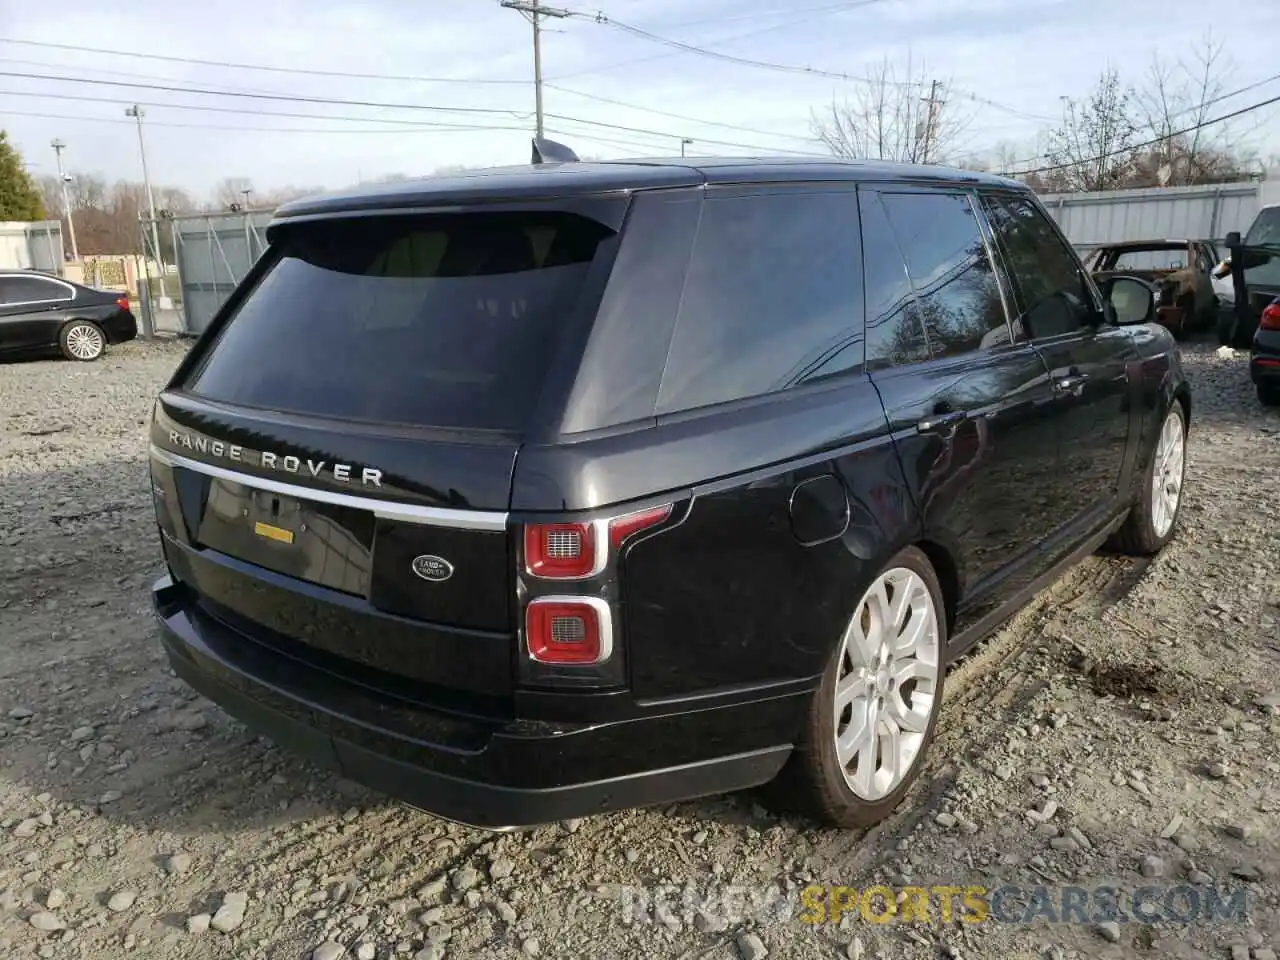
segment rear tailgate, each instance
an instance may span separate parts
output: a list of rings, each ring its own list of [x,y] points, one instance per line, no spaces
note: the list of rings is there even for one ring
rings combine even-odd
[[[512,689],[514,573],[506,517],[515,458],[569,314],[580,308],[598,246],[611,232],[596,222],[573,215],[476,213],[387,217],[297,225],[274,247],[263,277],[158,403],[152,430],[152,473],[170,566],[212,616],[286,653],[386,689],[450,689],[502,696]]]

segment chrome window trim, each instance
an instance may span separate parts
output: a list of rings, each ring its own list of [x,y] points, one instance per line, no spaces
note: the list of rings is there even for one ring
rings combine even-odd
[[[176,454],[151,444],[150,456],[160,462],[190,470],[212,477],[287,496],[369,511],[377,518],[423,525],[492,532],[503,532],[507,529],[507,512],[465,510],[404,503],[304,486],[244,473],[217,466]]]

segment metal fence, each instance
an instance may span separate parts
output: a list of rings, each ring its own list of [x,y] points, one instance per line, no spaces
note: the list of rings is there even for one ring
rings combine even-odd
[[[1102,244],[1131,240],[1174,238],[1208,239],[1221,242],[1230,231],[1245,232],[1263,204],[1280,202],[1280,181],[1263,181],[1200,186],[1152,188],[1084,193],[1042,195],[1041,199],[1074,245],[1085,250]]]
[[[61,222],[56,220],[29,222],[0,222],[0,268],[11,269],[34,269],[62,276],[64,272],[64,261]]]
[[[177,273],[171,284],[166,278],[148,278],[149,297],[142,309],[150,309],[155,318],[154,329],[166,329],[165,317],[171,317],[182,333],[196,335],[205,329],[218,309],[265,250],[265,228],[272,215],[271,211],[248,211],[234,213],[164,217],[154,221],[144,218],[141,223],[144,248],[162,264],[177,264]]]

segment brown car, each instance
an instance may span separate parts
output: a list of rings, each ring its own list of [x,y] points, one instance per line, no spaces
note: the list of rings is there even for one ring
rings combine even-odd
[[[1216,249],[1211,241],[1183,239],[1130,241],[1101,246],[1089,258],[1086,264],[1096,280],[1101,281],[1116,275],[1132,276],[1148,281],[1156,288],[1158,299],[1158,321],[1180,338],[1192,332],[1212,328],[1217,317],[1218,299],[1213,287],[1211,272],[1218,261]]]

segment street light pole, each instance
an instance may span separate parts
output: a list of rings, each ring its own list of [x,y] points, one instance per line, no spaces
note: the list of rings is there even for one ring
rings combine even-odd
[[[686,155],[686,145],[692,145],[694,141],[690,138],[681,138],[681,156],[683,159]]]
[[[78,261],[78,249],[72,213],[67,190],[68,177],[64,173],[61,152],[66,146],[64,142],[56,138],[51,141],[51,145],[55,152],[57,163],[57,171],[64,210],[67,219],[72,261]]]
[[[143,110],[138,104],[126,108],[125,114],[136,120],[145,189],[147,194],[154,255],[162,273],[164,268],[159,242],[155,204],[147,163],[142,127]]]

